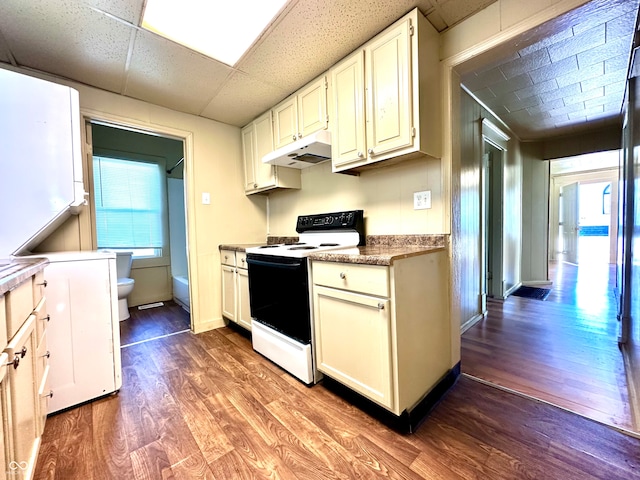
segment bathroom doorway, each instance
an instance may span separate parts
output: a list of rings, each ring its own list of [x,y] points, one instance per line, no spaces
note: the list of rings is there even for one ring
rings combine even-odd
[[[117,125],[89,121],[86,131],[91,154],[87,158],[89,179],[93,240],[96,248],[134,251],[131,278],[136,282],[128,300],[131,317],[121,323],[121,344],[125,347],[130,344],[180,332],[190,328],[190,300],[186,226],[184,141],[180,139],[138,131]]]

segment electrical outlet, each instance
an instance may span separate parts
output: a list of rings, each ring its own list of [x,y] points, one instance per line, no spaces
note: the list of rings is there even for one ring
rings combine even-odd
[[[414,192],[414,210],[427,209],[431,208],[431,191],[422,191],[418,192]]]

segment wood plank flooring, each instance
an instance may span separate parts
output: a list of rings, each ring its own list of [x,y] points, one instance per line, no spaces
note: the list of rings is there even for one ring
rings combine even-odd
[[[351,479],[355,478],[432,479],[640,479],[640,441],[582,417],[462,377],[412,436],[396,433],[319,384],[309,388],[252,350],[249,339],[228,327],[200,334],[180,333],[123,348],[123,386],[119,393],[49,417],[46,425],[34,479],[82,480],[115,479],[155,480],[166,479]]]
[[[190,329],[190,314],[176,303],[172,301],[165,301],[163,306],[140,310],[136,307],[129,308],[130,318],[120,322],[121,345],[123,346]]]
[[[612,290],[615,279],[615,267],[604,264],[595,264],[578,267],[563,263],[552,265],[550,273],[555,285],[546,302],[511,296],[505,301],[489,301],[487,318],[469,329],[462,337],[462,371],[479,378],[549,402],[607,424],[635,432],[635,427],[630,409],[623,357],[617,345],[616,305]]]

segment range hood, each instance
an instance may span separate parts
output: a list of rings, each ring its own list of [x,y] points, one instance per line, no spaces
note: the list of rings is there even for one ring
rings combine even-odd
[[[263,157],[262,162],[268,164],[292,168],[303,169],[323,162],[331,159],[331,136],[329,131],[325,130],[321,130],[314,133],[270,153]]]

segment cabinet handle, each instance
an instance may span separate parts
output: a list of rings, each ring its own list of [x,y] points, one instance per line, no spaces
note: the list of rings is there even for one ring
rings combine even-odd
[[[297,138],[295,134],[292,136],[293,141],[294,139],[294,142]]]
[[[243,257],[241,260],[242,264],[246,263],[245,262],[245,260]]]
[[[253,187],[256,188],[258,187],[258,184],[256,183],[254,183]]]
[[[51,355],[50,352],[51,351],[47,351],[43,356],[43,358],[45,358],[49,359]]]
[[[48,284],[47,280],[45,280],[41,283],[36,284],[39,285],[40,285],[46,288]]]
[[[364,156],[363,152],[359,151],[358,150],[357,155],[359,158],[363,158]]]
[[[24,358],[26,356],[27,352],[28,351],[26,346],[23,346],[19,353],[20,357],[20,358]],[[18,355],[18,353],[15,354]]]
[[[8,362],[6,365],[7,366],[13,365],[14,369],[17,369],[20,363],[20,356],[16,353],[14,356],[14,357],[13,361]]]
[[[302,134],[300,133],[299,132],[297,138],[300,139],[302,138]]]
[[[48,323],[50,320],[50,314],[47,314],[47,316],[41,318],[41,320],[44,320],[42,321],[46,320]]]
[[[52,398],[54,394],[52,389],[49,393],[42,396],[44,398],[48,398],[46,397]]]
[[[346,274],[344,272],[340,272],[339,277],[344,280],[346,278]]]
[[[380,310],[384,310],[384,303],[380,302],[378,304],[378,309]]]
[[[374,152],[373,148],[369,148],[368,150],[368,154],[371,155],[375,154],[374,153]]]

